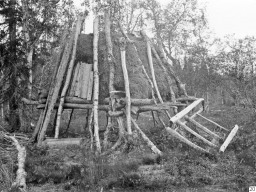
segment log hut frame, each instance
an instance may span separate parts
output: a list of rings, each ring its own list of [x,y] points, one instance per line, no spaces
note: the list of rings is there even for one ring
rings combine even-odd
[[[52,61],[52,64],[56,66],[48,96],[38,101],[30,101],[23,99],[26,104],[36,104],[38,109],[42,110],[36,128],[32,136],[31,141],[37,141],[37,145],[53,145],[80,144],[83,138],[71,138],[59,139],[59,132],[61,116],[64,109],[72,109],[72,115],[74,109],[86,109],[88,112],[86,119],[91,138],[91,149],[95,150],[98,154],[107,154],[114,150],[124,142],[126,144],[131,142],[133,135],[133,130],[136,130],[144,141],[155,154],[162,155],[162,153],[145,134],[132,115],[138,115],[143,112],[151,111],[155,124],[154,112],[158,113],[159,121],[165,128],[166,132],[192,147],[203,152],[209,153],[214,149],[224,152],[226,148],[238,130],[237,124],[231,131],[219,125],[213,121],[201,115],[204,109],[204,99],[192,97],[188,96],[186,91],[178,76],[173,71],[161,48],[157,47],[147,36],[145,31],[141,31],[141,37],[146,42],[145,53],[146,51],[150,72],[150,76],[144,66],[144,63],[140,60],[139,53],[135,44],[124,31],[120,23],[119,25],[122,36],[119,40],[119,46],[121,61],[119,64],[113,53],[113,46],[111,37],[109,11],[105,10],[104,16],[107,57],[104,65],[108,65],[109,71],[109,77],[108,84],[109,96],[99,103],[99,95],[101,95],[99,88],[100,83],[98,61],[99,21],[98,15],[94,20],[93,55],[93,62],[88,64],[76,62],[77,44],[78,38],[86,15],[80,15],[67,41],[67,30],[63,35],[59,51]],[[146,80],[151,88],[152,99],[146,98],[132,98],[129,75],[127,68],[126,55],[130,53],[126,52],[127,44],[131,46],[137,56],[139,67]],[[159,90],[154,67],[152,52],[156,60],[166,79],[171,96],[170,101],[164,101]],[[106,111],[108,121],[104,135],[102,142],[99,135],[98,114],[99,110]],[[117,121],[119,128],[119,137],[115,144],[109,147],[108,142],[108,134],[114,120]],[[54,110],[57,110],[55,137],[45,139],[45,134],[50,121],[50,117]],[[114,85],[116,71],[115,66],[121,64],[124,82],[124,91],[116,90]],[[202,118],[217,127],[222,133],[220,134],[200,124],[195,118]],[[179,93],[183,95],[176,99],[172,83],[172,79],[174,79]],[[198,142],[192,142],[183,132],[187,132],[197,138]],[[169,125],[168,127],[159,113],[163,112],[169,119]],[[188,124],[193,124],[195,128],[190,128]],[[174,116],[170,115],[173,109]],[[120,94],[125,96],[119,97]]]

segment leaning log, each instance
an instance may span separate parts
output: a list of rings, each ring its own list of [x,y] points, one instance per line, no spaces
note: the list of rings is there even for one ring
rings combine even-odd
[[[83,19],[84,19],[82,15],[80,15],[76,24],[75,34],[74,41],[73,49],[70,63],[69,64],[67,71],[67,73],[63,89],[62,89],[60,101],[59,108],[58,108],[56,124],[55,131],[55,139],[57,139],[59,135],[59,131],[61,116],[63,110],[64,98],[65,97],[68,90],[69,85],[71,80],[73,70],[75,63],[76,54],[77,46],[77,40],[80,33],[83,21]]]
[[[131,119],[132,123],[133,123],[136,130],[138,131],[142,138],[147,144],[151,149],[152,151],[160,156],[164,155],[162,153],[153,143],[145,134],[140,128],[136,122],[132,117]]]
[[[38,145],[42,145],[41,144],[44,138],[48,125],[50,121],[50,117],[52,113],[53,109],[58,97],[64,77],[68,63],[71,51],[72,51],[74,36],[74,34],[75,28],[72,30],[73,32],[69,40],[68,44],[65,48],[61,62],[59,67],[57,71],[58,71],[56,78],[54,79],[54,83],[53,83],[49,94],[47,100],[47,107],[45,110],[45,116],[41,127],[40,128],[38,140]]]

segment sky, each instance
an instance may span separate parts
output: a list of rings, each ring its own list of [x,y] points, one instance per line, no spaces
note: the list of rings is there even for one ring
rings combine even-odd
[[[226,35],[230,35],[234,34],[238,38],[242,38],[246,36],[256,36],[256,0],[198,0],[201,7],[202,6],[206,6],[206,13],[211,31],[216,35],[216,37],[222,38]],[[164,5],[172,0],[157,0]],[[78,7],[80,0],[74,0]],[[88,27],[91,26],[92,22],[91,19],[87,19],[90,23]],[[92,29],[87,28],[86,32],[92,32]]]

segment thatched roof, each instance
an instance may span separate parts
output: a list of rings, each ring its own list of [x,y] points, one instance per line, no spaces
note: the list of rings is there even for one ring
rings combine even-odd
[[[151,88],[139,65],[139,61],[136,53],[132,45],[128,44],[126,48],[126,61],[130,83],[130,87],[131,93],[132,98],[149,98],[151,94]],[[107,48],[104,34],[101,33],[99,39],[99,49],[98,58],[99,62],[100,94],[100,100],[105,98],[109,96],[108,86],[109,74],[109,67],[107,61]],[[77,56],[77,61],[80,61],[88,63],[93,63],[93,35],[91,34],[87,35],[81,34],[78,41]],[[113,54],[116,60],[116,64],[115,83],[115,88],[118,90],[124,90],[124,82],[121,64],[120,52],[119,43],[119,38],[122,37],[120,34],[112,35],[113,50]],[[146,42],[141,38],[136,37],[131,35],[129,37],[135,44],[139,53],[139,56],[149,75],[151,75],[149,68],[148,60],[146,51]],[[162,71],[158,65],[155,59],[153,58],[154,65],[157,83],[159,87],[160,92],[163,97],[166,97],[169,93],[168,85]]]

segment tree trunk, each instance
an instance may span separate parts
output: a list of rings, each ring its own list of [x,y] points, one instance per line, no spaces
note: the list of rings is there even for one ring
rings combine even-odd
[[[125,50],[126,44],[126,40],[122,37],[119,42],[120,42],[121,58],[121,62],[122,68],[124,79],[125,84],[126,102],[126,108],[127,126],[127,131],[130,136],[132,134],[131,125],[131,106],[130,89],[128,73],[126,65],[126,55],[125,57],[126,52]]]
[[[93,39],[93,53],[94,66],[93,64],[94,72],[94,82],[93,101],[93,107],[94,125],[94,134],[96,146],[96,149],[98,153],[101,153],[101,147],[99,135],[98,115],[98,107],[99,89],[99,81],[98,62],[98,48],[99,30],[99,16],[96,16],[93,23],[94,38]]]
[[[18,110],[17,91],[18,83],[18,79],[17,69],[15,65],[17,63],[16,46],[16,29],[17,25],[15,15],[15,11],[16,0],[10,0],[9,2],[10,6],[9,17],[9,51],[10,55],[9,60],[11,68],[12,73],[9,80],[11,92],[10,94],[9,107],[9,123],[12,131],[19,130],[20,126],[20,120]]]
[[[115,66],[116,62],[114,57],[113,54],[113,49],[110,32],[110,27],[111,23],[109,14],[109,10],[106,10],[105,13],[105,35],[106,39],[108,56],[109,72],[109,90],[110,98],[109,102],[110,108],[114,113],[116,110],[115,105],[116,101],[114,97],[115,95],[114,81],[115,77]],[[121,143],[121,140],[124,134],[123,120],[121,116],[117,117],[117,120],[119,128],[119,138],[116,144],[118,144],[112,147],[111,150],[113,149]],[[105,139],[104,145],[107,146],[107,138],[103,138]],[[111,123],[110,118],[109,119],[109,123]],[[108,125],[109,128],[112,125]],[[105,137],[107,137],[107,136],[105,133]]]

